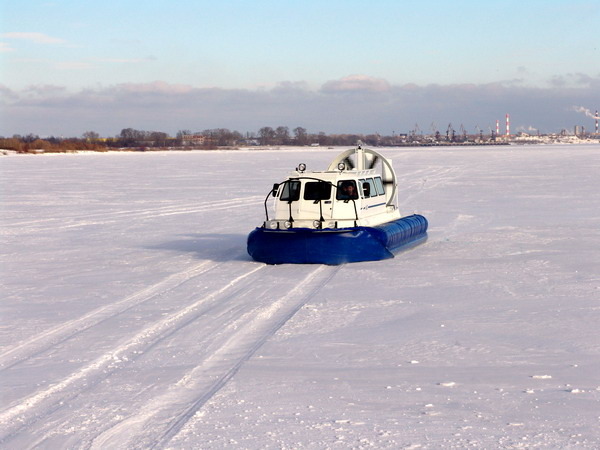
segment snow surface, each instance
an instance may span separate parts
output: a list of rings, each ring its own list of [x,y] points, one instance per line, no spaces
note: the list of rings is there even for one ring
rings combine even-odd
[[[251,261],[245,251],[246,235],[263,220],[263,199],[269,189],[301,161],[314,169],[324,169],[340,149],[300,149],[16,156],[0,157],[2,200],[2,286],[0,344],[0,447],[5,448],[496,448],[600,448],[600,145],[380,149],[393,159],[398,174],[401,212],[425,214],[431,224],[427,242],[385,261],[332,266],[294,265],[268,266]]]

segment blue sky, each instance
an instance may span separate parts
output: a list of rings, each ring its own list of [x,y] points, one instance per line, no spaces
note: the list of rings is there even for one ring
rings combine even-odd
[[[222,1],[38,1],[2,2],[0,29],[0,99],[4,112],[0,134],[31,132],[45,134],[78,134],[91,129],[113,135],[123,128],[158,129],[172,133],[182,128],[197,130],[220,127],[256,132],[256,126],[305,126],[315,132],[388,132],[411,128],[415,122],[450,122],[489,123],[514,110],[519,126],[553,130],[577,124],[575,107],[599,108],[600,52],[600,1],[392,1],[388,0]],[[350,117],[348,109],[363,111],[364,121],[358,112]],[[539,101],[539,115],[531,101]],[[162,114],[147,111],[154,105]]]

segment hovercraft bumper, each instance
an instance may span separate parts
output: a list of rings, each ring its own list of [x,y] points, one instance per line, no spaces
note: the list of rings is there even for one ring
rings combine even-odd
[[[426,218],[420,215],[412,215],[374,227],[356,227],[337,229],[325,229],[319,230],[304,228],[285,230],[271,230],[263,228],[257,228],[249,234],[247,244],[248,253],[254,260],[270,264],[294,263],[299,264],[323,264],[334,265],[353,262],[381,260],[394,257],[393,252],[410,245],[415,245],[425,239],[428,225]]]

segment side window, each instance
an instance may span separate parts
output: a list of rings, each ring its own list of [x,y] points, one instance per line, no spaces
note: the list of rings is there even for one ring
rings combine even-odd
[[[365,195],[364,188],[364,186],[363,186],[366,181],[365,179],[359,179],[359,186],[360,196],[363,198],[368,198],[369,196],[370,195]]]
[[[374,179],[377,195],[381,195],[385,194],[385,192],[383,184],[381,177],[377,177]]]
[[[303,196],[304,200],[312,200],[316,201],[323,200],[329,200],[331,196],[331,184],[323,182],[307,182],[304,188],[304,192]]]
[[[301,185],[300,181],[294,180],[285,182],[280,198],[281,201],[286,201],[290,202],[299,200],[300,196],[300,189]]]
[[[271,194],[273,197],[277,197],[279,188],[281,186],[277,183],[274,183],[273,186],[271,193]]]
[[[374,183],[372,178],[368,178],[370,179],[360,179],[361,193],[361,195],[365,198],[367,198],[377,196],[377,192],[376,192]]]
[[[365,182],[368,183],[369,187],[369,195],[370,197],[374,197],[378,195],[376,191],[374,182],[372,178],[368,178],[370,179],[366,179]]]
[[[358,192],[355,180],[345,180],[343,181],[339,181],[337,185],[336,194],[336,200],[354,200],[358,199]]]

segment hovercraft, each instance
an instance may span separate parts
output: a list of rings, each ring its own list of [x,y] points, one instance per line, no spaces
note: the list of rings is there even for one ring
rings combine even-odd
[[[266,221],[249,234],[247,244],[248,253],[254,260],[269,264],[323,264],[334,265],[352,262],[381,260],[394,257],[394,253],[404,248],[418,244],[426,239],[428,223],[425,217],[417,214],[402,217],[397,206],[397,180],[391,161],[376,151],[362,147],[360,141],[356,148],[342,152],[330,164],[326,171],[306,171],[306,164],[300,164],[283,182],[275,184],[264,201]],[[274,216],[269,217],[269,200],[274,201]]]

